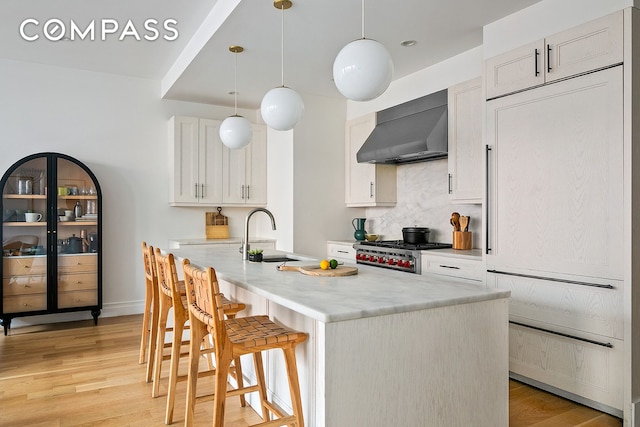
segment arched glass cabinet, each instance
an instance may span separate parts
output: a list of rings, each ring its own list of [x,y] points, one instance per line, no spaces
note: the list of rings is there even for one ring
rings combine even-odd
[[[72,157],[57,153],[39,153],[23,158],[11,166],[3,175],[0,184],[2,195],[0,201],[2,254],[0,294],[0,320],[6,336],[13,318],[26,316],[89,310],[96,324],[102,307],[102,288],[101,189],[95,176],[87,166]]]

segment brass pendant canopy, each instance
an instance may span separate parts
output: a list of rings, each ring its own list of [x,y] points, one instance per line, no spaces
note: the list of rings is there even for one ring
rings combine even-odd
[[[284,10],[291,8],[292,4],[293,3],[289,0],[274,0],[274,7],[280,10],[282,9],[286,9]]]
[[[244,51],[244,49],[242,46],[232,45],[230,46],[229,47],[229,51],[233,53],[240,53]]]

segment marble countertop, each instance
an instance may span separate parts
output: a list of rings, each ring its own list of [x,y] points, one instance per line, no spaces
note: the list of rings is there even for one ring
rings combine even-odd
[[[225,239],[218,239],[196,238],[190,238],[170,239],[169,242],[171,244],[173,243],[181,245],[204,245],[221,244],[225,244],[242,243],[242,237],[230,237]],[[249,243],[275,243],[277,239],[257,238],[253,237],[249,239]]]
[[[362,265],[357,265],[359,271],[357,275],[341,277],[323,277],[309,276],[293,271],[277,271],[278,262],[255,263],[242,260],[236,248],[194,246],[170,250],[178,258],[189,258],[191,263],[202,268],[213,266],[219,279],[222,279],[297,312],[322,322],[326,323],[469,303],[510,297],[510,291],[493,289],[486,289],[483,285],[471,284],[463,280],[428,274],[418,275]],[[317,265],[318,260],[308,257],[301,257],[301,261],[289,262],[286,265]],[[264,256],[277,255],[286,253],[273,250],[264,250]],[[288,256],[298,257],[295,253]]]

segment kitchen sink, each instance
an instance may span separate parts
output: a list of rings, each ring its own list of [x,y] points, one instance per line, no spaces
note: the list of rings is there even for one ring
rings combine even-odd
[[[263,262],[282,262],[295,261],[299,261],[298,259],[294,259],[283,255],[284,256],[279,256],[263,257]]]

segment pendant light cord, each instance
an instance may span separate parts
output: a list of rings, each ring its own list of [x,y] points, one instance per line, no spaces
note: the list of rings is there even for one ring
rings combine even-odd
[[[362,24],[362,39],[366,38],[365,37],[365,0],[362,0],[362,8],[361,6],[362,12],[361,22]]]
[[[235,59],[234,78],[234,115],[238,116],[237,115],[237,58],[238,52],[235,52],[234,55]]]
[[[284,10],[285,10],[283,5],[281,8],[281,84],[283,88],[284,86]]]

